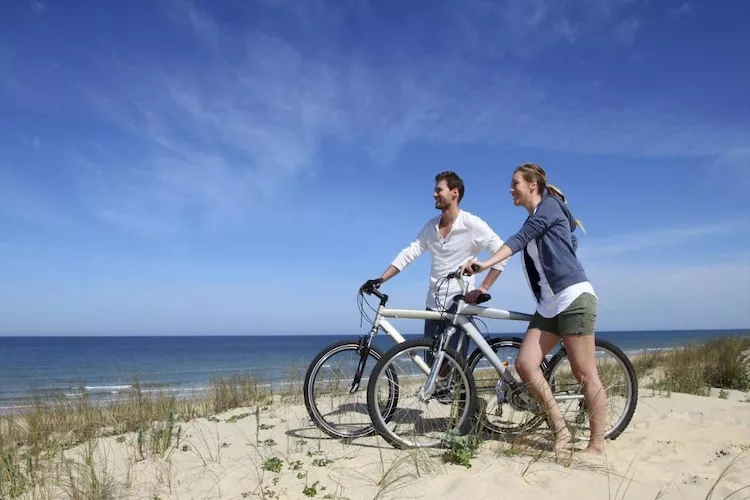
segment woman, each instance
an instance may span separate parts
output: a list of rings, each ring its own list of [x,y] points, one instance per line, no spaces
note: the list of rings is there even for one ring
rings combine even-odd
[[[515,366],[519,374],[548,415],[556,437],[555,450],[559,453],[571,445],[571,436],[561,412],[539,367],[543,358],[561,339],[567,350],[574,376],[581,383],[590,420],[591,436],[585,452],[599,454],[604,451],[604,429],[606,413],[606,397],[597,370],[594,352],[594,331],[598,299],[576,255],[576,239],[573,232],[580,222],[574,219],[560,190],[548,183],[545,171],[537,164],[525,163],[514,170],[510,191],[515,206],[524,206],[530,214],[521,229],[485,262],[472,261],[466,265],[466,273],[472,274],[471,264],[479,265],[479,273],[518,252],[523,250],[523,267],[531,289],[538,303],[538,307],[529,325]]]

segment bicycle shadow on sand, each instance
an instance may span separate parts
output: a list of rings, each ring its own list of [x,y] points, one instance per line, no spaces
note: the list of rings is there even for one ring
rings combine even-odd
[[[343,443],[366,447],[378,448],[379,446],[362,443],[361,440],[376,435],[374,431],[367,436],[352,438],[333,437],[326,434],[314,424],[315,423],[308,419],[309,427],[303,427],[295,429],[290,429],[285,432],[286,436],[302,439],[308,439],[324,441],[339,441]],[[338,409],[332,412],[326,413],[323,417],[327,420],[334,416],[344,414],[353,414],[361,415],[365,418],[351,424],[353,428],[357,428],[368,427],[372,425],[366,403],[348,403],[339,405]],[[419,418],[423,412],[418,410],[410,409],[401,409],[392,416],[389,420],[389,424],[404,424],[416,422],[424,422],[427,420]],[[434,421],[437,419],[429,419]]]
[[[549,431],[539,429],[514,436],[505,436],[485,430],[479,430],[475,429],[466,434],[476,437],[483,442],[493,442],[507,445],[515,454],[532,455],[554,451],[552,436]],[[326,434],[309,419],[310,426],[286,430],[286,435],[298,439],[336,442],[361,448],[368,448],[377,449],[383,446],[374,430],[366,436],[351,438],[332,437]],[[422,412],[418,410],[403,410],[393,416],[389,421],[389,425],[407,424],[413,427],[414,434],[418,436],[428,434],[432,431],[440,433],[449,425],[451,419],[447,417],[421,418]],[[352,424],[353,427],[360,428],[371,425],[371,421],[367,419]],[[357,411],[357,407],[366,408],[366,405],[341,405],[348,407],[350,411]],[[440,450],[437,446],[426,449]],[[367,415],[366,409],[364,412],[360,409],[359,413]]]
[[[485,430],[478,430],[474,429],[467,434],[476,438],[482,442],[507,446],[505,453],[510,456],[517,455],[536,456],[547,453],[554,453],[554,439],[551,432],[545,429],[535,429],[518,435],[508,436]],[[299,439],[336,442],[360,448],[368,448],[375,449],[382,448],[383,444],[375,431],[365,436],[353,438],[347,438],[333,437],[326,434],[311,421],[310,426],[287,430],[285,435]],[[437,429],[444,429],[449,422],[449,418],[440,418],[424,419],[420,418],[421,411],[413,410],[403,411],[401,418],[396,417],[389,421],[391,424],[408,423],[414,426],[415,433],[419,435]],[[355,427],[363,427],[369,425],[369,420],[356,423]],[[451,446],[422,448],[437,451]]]

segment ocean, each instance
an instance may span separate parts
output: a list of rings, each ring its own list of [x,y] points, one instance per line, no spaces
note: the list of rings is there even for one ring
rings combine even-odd
[[[144,391],[175,391],[178,397],[205,390],[213,375],[252,374],[263,384],[279,384],[294,374],[301,380],[309,363],[320,350],[334,341],[358,336],[306,336],[200,336],[0,337],[0,413],[16,410],[30,404],[35,397],[49,398],[59,396],[76,398],[85,390],[91,398],[105,399],[114,397],[132,387],[136,380]],[[597,332],[599,337],[613,341],[626,352],[674,347],[722,336],[748,334],[747,330],[683,330],[677,331],[623,331]],[[384,334],[378,334],[373,342],[385,350],[395,344]],[[405,338],[419,338],[417,334]]]

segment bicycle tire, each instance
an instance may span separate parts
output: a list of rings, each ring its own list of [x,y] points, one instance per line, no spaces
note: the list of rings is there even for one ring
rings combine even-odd
[[[392,417],[396,410],[395,406],[388,419],[378,411],[376,388],[377,384],[368,384],[367,399],[367,405],[375,431],[395,448],[400,449],[430,447],[430,445],[418,446],[411,446],[387,427],[388,420]],[[466,435],[473,428],[473,417],[476,412],[476,391],[472,375],[466,368],[466,362],[462,356],[452,348],[446,347],[444,351],[446,357],[452,358],[466,378],[468,394],[468,409],[464,412],[465,405],[459,405],[464,416],[455,427],[455,434]],[[371,374],[372,379],[378,381],[384,368],[392,359],[402,352],[412,348],[420,347],[429,349],[433,347],[435,341],[426,339],[416,339],[403,342],[389,349],[377,363]],[[437,443],[439,447],[449,446],[444,438]]]
[[[481,408],[477,407],[477,418],[482,424],[485,429],[492,433],[498,434],[502,436],[514,436],[520,434],[526,430],[537,426],[545,419],[541,416],[537,417],[527,425],[522,427],[514,428],[496,425],[491,423],[479,413]],[[493,352],[497,352],[497,348],[509,345],[516,348],[520,351],[521,346],[523,343],[523,338],[507,336],[489,339],[488,343]],[[478,348],[476,348],[469,357],[467,364],[469,371],[473,374],[480,359],[486,355]],[[546,375],[549,365],[545,357],[543,357],[540,366],[542,373]],[[476,376],[475,378],[475,386],[476,388]],[[519,382],[523,383],[520,379]]]
[[[315,380],[320,369],[330,357],[338,353],[350,350],[359,353],[362,347],[358,341],[350,340],[343,340],[332,343],[319,352],[309,365],[304,380],[304,401],[309,416],[316,426],[326,434],[333,438],[350,439],[365,437],[374,433],[376,428],[370,423],[365,426],[351,431],[347,431],[328,422],[316,404],[315,389]],[[392,389],[389,393],[389,398],[386,413],[390,416],[398,401],[398,378],[394,371],[391,375],[394,381]],[[383,351],[371,344],[369,347],[367,364],[369,364],[369,358],[373,358],[375,365],[383,356]],[[365,390],[361,384],[357,390]]]
[[[615,440],[626,429],[633,417],[637,406],[638,394],[638,382],[634,367],[629,359],[621,349],[611,342],[599,338],[595,338],[595,346],[608,351],[612,354],[624,365],[629,381],[629,400],[627,408],[625,412],[612,429],[605,431],[604,439]],[[550,361],[546,378],[549,380],[550,374],[554,373],[557,366],[567,358],[567,352],[563,345]]]

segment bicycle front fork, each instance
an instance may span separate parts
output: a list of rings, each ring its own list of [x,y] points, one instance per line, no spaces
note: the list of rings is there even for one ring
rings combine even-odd
[[[431,398],[434,392],[437,379],[442,368],[442,364],[445,357],[445,348],[448,344],[450,337],[457,331],[456,327],[451,325],[446,328],[436,340],[432,351],[437,351],[437,353],[433,352],[433,363],[426,382],[420,389],[418,393],[418,398],[423,402]]]
[[[368,335],[362,335],[359,340],[359,344],[358,351],[360,355],[358,366],[355,372],[353,380],[349,391],[351,395],[356,392],[359,388],[361,380],[369,354],[372,338],[375,332],[374,328]]]

